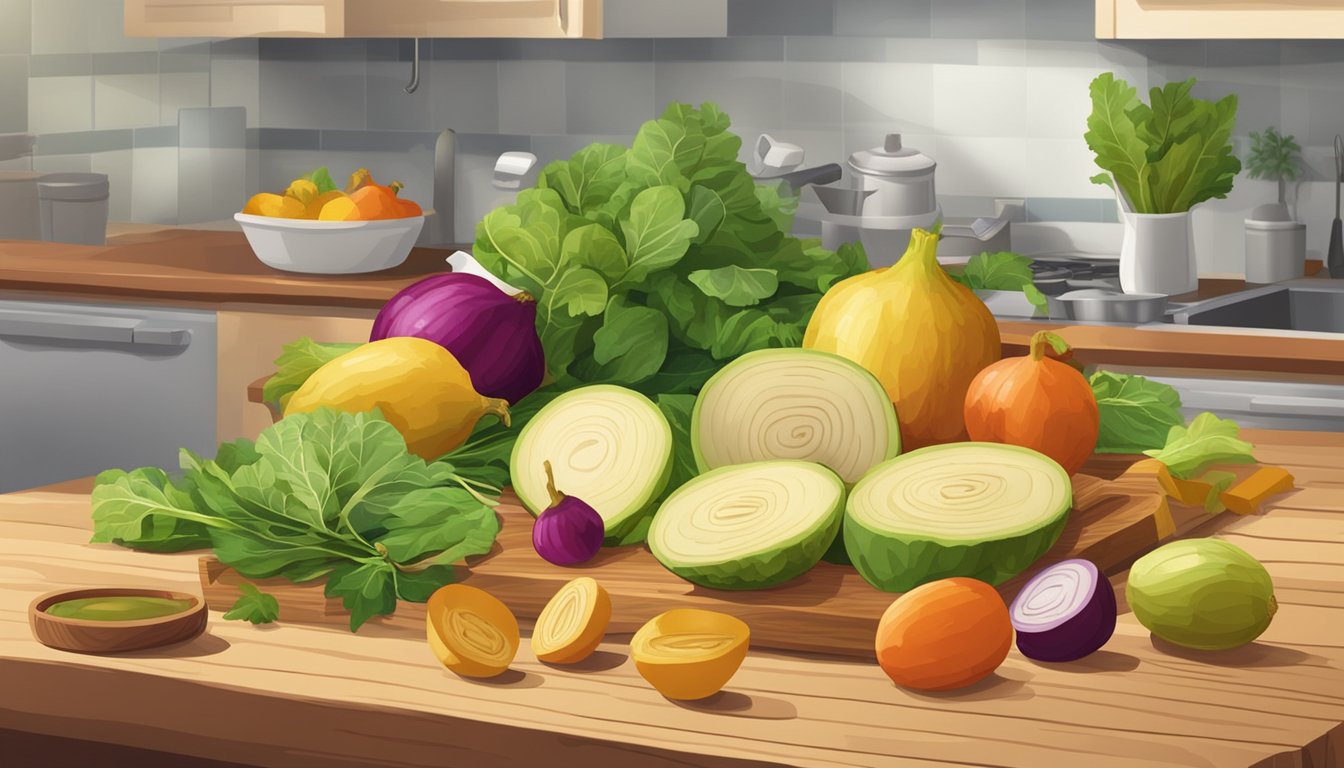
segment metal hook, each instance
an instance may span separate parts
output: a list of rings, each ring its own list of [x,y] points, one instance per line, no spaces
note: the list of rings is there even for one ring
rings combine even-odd
[[[405,94],[412,94],[419,88],[420,74],[420,42],[419,38],[415,38],[413,48],[412,68],[411,73],[411,80],[404,88]]]

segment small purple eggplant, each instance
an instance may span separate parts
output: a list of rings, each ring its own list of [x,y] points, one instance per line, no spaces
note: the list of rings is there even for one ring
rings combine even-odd
[[[579,499],[557,491],[550,461],[544,461],[544,467],[547,478],[547,488],[550,498],[550,506],[539,515],[535,521],[532,536],[535,551],[544,559],[553,564],[567,566],[584,563],[596,555],[602,546],[605,532],[604,520],[590,505]]]

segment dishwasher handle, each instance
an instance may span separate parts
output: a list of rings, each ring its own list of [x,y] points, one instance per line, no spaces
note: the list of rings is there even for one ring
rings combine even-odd
[[[139,346],[170,347],[187,347],[190,343],[191,333],[189,329],[155,327],[137,319],[112,316],[65,314],[0,309],[0,337],[22,337],[38,339],[115,343]]]
[[[1337,417],[1344,416],[1344,400],[1340,400],[1317,397],[1269,395],[1259,395],[1251,398],[1249,406],[1252,413],[1269,413],[1285,415],[1316,416],[1328,416]]]

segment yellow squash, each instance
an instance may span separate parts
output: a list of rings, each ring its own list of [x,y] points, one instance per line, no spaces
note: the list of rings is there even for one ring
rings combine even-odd
[[[509,425],[506,400],[484,397],[474,390],[469,374],[451,353],[437,343],[415,337],[393,337],[365,344],[323,365],[288,399],[284,415],[309,412],[325,407],[356,414],[376,408],[405,438],[409,452],[432,461],[463,444],[482,415],[493,414]]]
[[[838,353],[866,367],[882,384],[895,405],[904,450],[966,439],[963,408],[969,384],[980,370],[1001,357],[999,327],[988,309],[972,292],[949,277],[936,261],[937,234],[915,229],[908,250],[894,266],[857,275],[834,285],[819,302],[806,331],[803,347]]]
[[[638,673],[665,697],[675,700],[693,700],[705,698],[720,691],[736,672],[747,655],[750,631],[747,624],[733,616],[703,609],[681,608],[667,611],[648,621],[631,639],[630,648]]]

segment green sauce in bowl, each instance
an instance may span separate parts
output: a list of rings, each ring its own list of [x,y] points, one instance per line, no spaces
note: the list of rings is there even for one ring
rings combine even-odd
[[[114,621],[133,621],[165,617],[190,610],[195,605],[195,600],[133,595],[118,596],[114,595],[73,599],[55,603],[45,608],[45,613],[53,616],[81,620]]]

